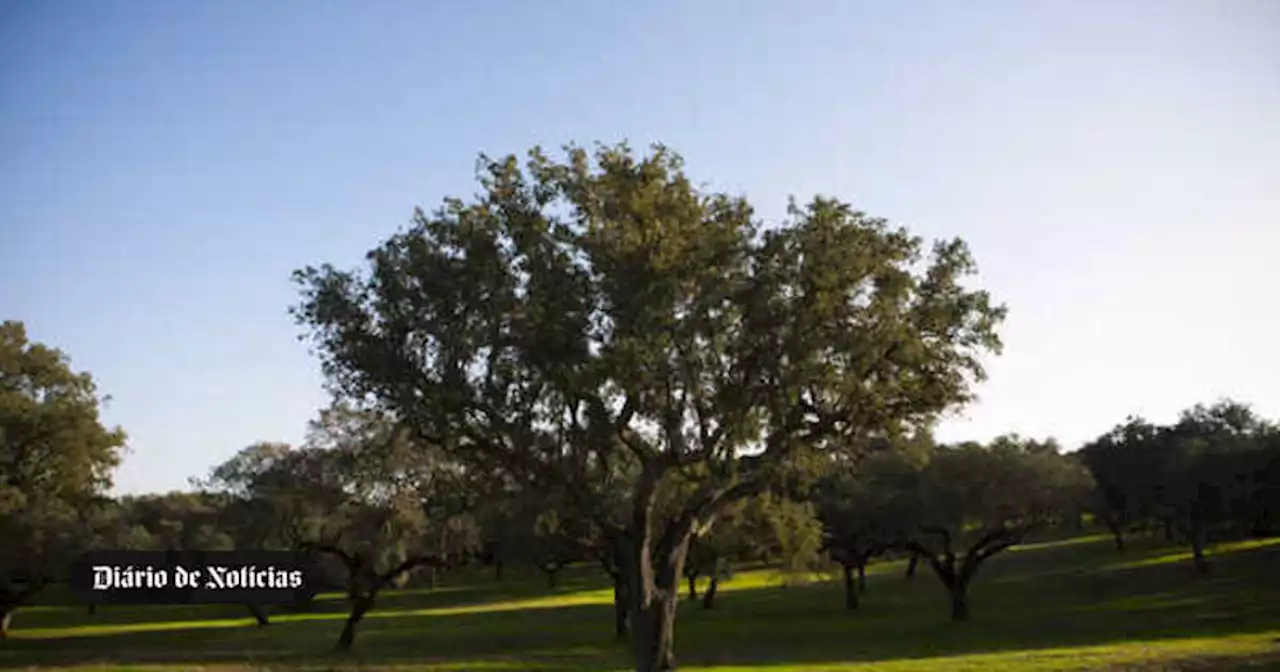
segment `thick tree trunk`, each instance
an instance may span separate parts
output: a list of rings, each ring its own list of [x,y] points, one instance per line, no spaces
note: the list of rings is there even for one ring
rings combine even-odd
[[[857,567],[858,583],[858,592],[865,592],[866,588],[866,567],[867,561],[864,559],[859,562]]]
[[[718,587],[718,577],[713,574],[710,578],[708,587],[704,593],[702,601],[702,607],[705,609],[712,609],[714,606],[714,602]]]
[[[357,597],[353,603],[351,611],[337,642],[334,648],[339,652],[349,652],[354,642],[357,627],[365,615],[373,606],[375,599],[373,595]]]
[[[0,604],[0,640],[7,639],[9,634],[9,629],[13,612],[17,609],[17,605],[4,604]]]
[[[247,603],[246,606],[249,612],[254,618],[259,628],[260,627],[264,627],[270,624],[268,616],[262,606],[254,603]]]
[[[916,574],[918,564],[920,557],[918,554],[912,553],[909,559],[906,570],[905,575],[906,578],[913,578]]]
[[[673,467],[664,459],[652,459],[645,462],[635,488],[632,505],[632,519],[624,536],[626,545],[625,566],[631,610],[631,641],[635,672],[659,672],[676,669],[674,650],[674,628],[685,562],[696,525],[710,523],[725,505],[753,493],[752,487],[764,485],[765,481],[743,482],[684,510],[679,516],[668,520],[661,530],[655,530],[653,511],[657,486],[664,472]]]
[[[630,549],[627,555],[626,576],[628,583],[628,600],[631,607],[630,618],[630,636],[636,672],[661,672],[676,669],[674,653],[674,625],[681,596],[681,582],[688,545],[688,536],[682,541],[676,541],[674,548],[661,544],[654,550],[645,540]]]
[[[968,586],[966,581],[957,580],[948,586],[951,603],[951,621],[967,621],[970,615],[967,591]]]
[[[552,569],[544,568],[547,578],[547,589],[555,589],[558,585],[558,576],[560,569],[558,568]]]
[[[845,606],[847,610],[857,610],[859,605],[858,591],[856,585],[854,577],[854,567],[850,564],[842,564],[844,578],[845,598]]]
[[[632,642],[637,672],[664,672],[676,669],[673,652],[674,634],[674,626],[677,602],[673,585],[670,590],[664,591],[653,599],[647,609],[634,609],[632,619]]]
[[[613,576],[614,602],[615,628],[615,634],[618,639],[622,640],[627,638],[629,634],[628,621],[629,617],[630,605],[627,600],[625,586],[622,577],[618,576]]]
[[[699,596],[697,590],[697,575],[695,574],[687,577],[688,595],[689,600],[696,601]]]

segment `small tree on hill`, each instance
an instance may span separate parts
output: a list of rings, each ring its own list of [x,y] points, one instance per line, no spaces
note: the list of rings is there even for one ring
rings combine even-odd
[[[843,569],[846,609],[855,610],[859,607],[859,593],[866,591],[865,569],[869,561],[898,547],[903,533],[919,523],[921,515],[919,496],[920,472],[932,454],[932,444],[926,441],[916,440],[900,448],[888,446],[868,456],[858,464],[838,467],[822,479],[815,491],[815,499],[824,530],[823,550]]]
[[[938,450],[920,474],[920,521],[916,532],[905,536],[901,543],[927,561],[950,595],[952,620],[963,621],[970,617],[968,589],[978,570],[993,556],[1023,541],[1027,534],[1038,527],[1063,520],[1092,484],[1086,471],[1075,461],[1055,453],[1029,450],[1017,440],[996,441],[989,447],[973,443]]]

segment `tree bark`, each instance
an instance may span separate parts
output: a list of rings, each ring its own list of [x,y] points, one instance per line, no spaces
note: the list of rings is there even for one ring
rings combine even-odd
[[[3,589],[0,593],[0,640],[7,639],[13,613],[47,585],[47,581],[39,581],[34,584],[22,589]]]
[[[867,561],[865,558],[860,560],[857,566],[858,584],[858,592],[865,592],[866,588],[866,567]]]
[[[17,606],[9,604],[0,604],[0,640],[8,639],[9,629],[13,612],[16,610]]]
[[[634,492],[631,521],[627,535],[624,571],[628,582],[628,595],[631,608],[630,620],[632,653],[636,672],[662,672],[675,669],[673,649],[675,619],[681,579],[695,520],[688,510],[676,520],[669,523],[664,533],[656,538],[653,522],[653,510],[657,486],[665,467],[655,460],[644,464]]]
[[[687,576],[688,592],[688,599],[695,602],[699,596],[697,590],[697,574]]]
[[[559,567],[552,568],[544,566],[542,570],[546,573],[547,579],[547,589],[555,589],[558,584],[558,576],[560,569]]]
[[[260,627],[264,627],[270,624],[269,618],[265,611],[260,605],[253,603],[247,603],[246,606],[249,612],[254,618],[259,628]]]
[[[621,576],[613,576],[614,602],[615,628],[615,636],[620,640],[626,639],[629,635],[629,629],[628,625],[630,606],[627,600],[625,584]]]
[[[718,585],[718,577],[713,574],[710,578],[708,587],[707,588],[703,595],[702,606],[705,609],[712,609],[714,605],[714,601],[717,593]]]
[[[906,578],[913,578],[916,574],[917,567],[920,557],[917,553],[912,553],[909,559],[906,570],[905,575]]]
[[[967,592],[968,582],[963,580],[956,580],[949,585],[948,588],[951,600],[951,621],[961,622],[969,620],[970,615]]]
[[[674,626],[680,594],[680,583],[690,543],[697,526],[710,524],[729,504],[762,491],[769,481],[764,478],[741,480],[731,486],[702,493],[677,516],[668,520],[660,534],[654,534],[654,505],[657,486],[664,472],[679,465],[668,456],[658,457],[644,456],[642,448],[636,448],[645,458],[632,500],[632,516],[627,528],[626,572],[631,606],[631,640],[636,672],[656,672],[675,669],[674,644]]]
[[[859,606],[858,592],[854,577],[854,567],[850,564],[842,564],[843,571],[845,594],[845,606],[848,611],[857,610]]]
[[[373,606],[375,598],[372,594],[367,596],[359,596],[352,604],[352,608],[335,647],[338,652],[348,652],[352,647],[358,626],[365,615]]]
[[[632,611],[632,640],[637,672],[664,672],[676,669],[673,652],[674,626],[677,602],[673,585],[671,590],[663,591],[652,600],[648,608],[638,608]]]

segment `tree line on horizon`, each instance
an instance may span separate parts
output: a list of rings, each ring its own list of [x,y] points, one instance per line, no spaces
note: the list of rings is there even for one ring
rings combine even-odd
[[[910,575],[923,564],[943,587],[952,620],[970,619],[969,586],[988,560],[1046,528],[1103,524],[1122,553],[1127,534],[1153,528],[1191,547],[1197,572],[1209,572],[1206,549],[1220,540],[1275,534],[1280,503],[1280,428],[1234,400],[1194,406],[1168,426],[1133,417],[1075,452],[1014,434],[983,443],[936,444],[930,431],[941,416],[972,401],[985,356],[998,353],[1005,308],[968,284],[976,267],[963,240],[925,241],[833,199],[816,198],[766,228],[744,198],[695,189],[677,155],[660,146],[641,156],[623,146],[568,147],[559,161],[535,148],[523,164],[514,156],[479,161],[480,193],[469,201],[451,198],[369,252],[363,271],[315,265],[294,273],[300,299],[291,311],[321,362],[334,403],[321,412],[303,446],[253,444],[199,480],[195,492],[112,499],[104,495],[124,444],[123,432],[101,426],[93,380],[71,370],[64,354],[28,340],[21,322],[5,322],[0,336],[0,538],[16,540],[0,549],[0,635],[15,610],[64,574],[70,558],[87,548],[308,549],[324,557],[351,610],[335,646],[348,650],[381,592],[411,579],[467,565],[536,567],[551,584],[569,563],[595,563],[613,583],[616,635],[629,644],[638,672],[675,669],[675,609],[685,591],[713,609],[718,585],[744,562],[770,562],[798,580],[830,564],[840,569],[846,608],[857,609],[867,563],[881,555],[905,558]]]

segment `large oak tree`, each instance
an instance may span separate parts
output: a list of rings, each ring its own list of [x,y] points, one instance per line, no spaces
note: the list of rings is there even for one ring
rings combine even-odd
[[[376,405],[412,427],[420,439],[473,462],[558,481],[584,500],[599,489],[593,481],[624,459],[636,465],[625,485],[627,512],[617,530],[637,670],[674,669],[672,642],[680,579],[690,539],[732,503],[762,489],[815,452],[861,452],[868,438],[902,431],[969,400],[983,353],[1000,347],[994,330],[1005,311],[962,282],[975,269],[964,242],[952,239],[926,249],[921,239],[830,198],[790,207],[787,219],[764,228],[745,199],[695,188],[677,155],[660,146],[640,157],[624,146],[601,146],[594,152],[571,147],[562,161],[534,149],[523,167],[515,156],[479,162],[481,192],[471,200],[449,199],[433,214],[417,211],[410,226],[370,251],[364,272],[312,266],[295,273],[303,295],[295,313],[318,353],[333,389],[346,398]],[[693,485],[670,518],[653,515],[658,488],[684,478]]]

